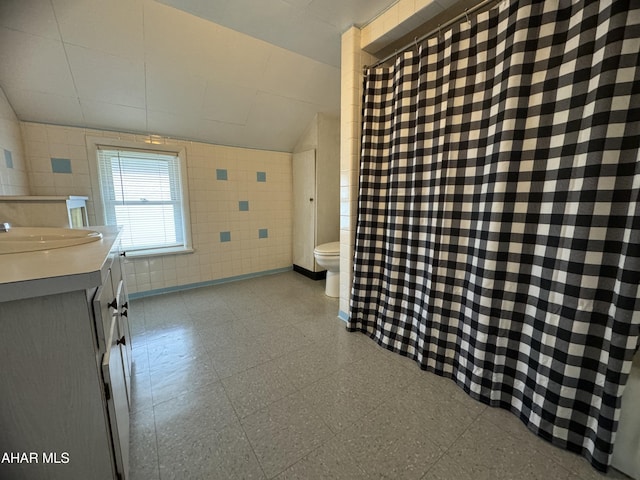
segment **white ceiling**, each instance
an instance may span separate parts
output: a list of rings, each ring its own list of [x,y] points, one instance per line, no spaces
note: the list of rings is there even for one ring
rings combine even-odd
[[[340,36],[350,25],[366,23],[398,0],[161,0],[0,0],[0,85],[20,120],[111,130],[157,134],[212,143],[290,152],[317,111],[339,115],[340,79]]]

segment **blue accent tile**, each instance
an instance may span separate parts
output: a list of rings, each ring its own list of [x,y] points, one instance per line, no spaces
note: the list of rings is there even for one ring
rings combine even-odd
[[[257,182],[266,182],[266,172],[257,172]]]
[[[242,211],[248,211],[249,209],[249,202],[247,201],[239,201],[239,210]]]
[[[52,173],[64,173],[68,174],[72,173],[71,163],[70,159],[60,158],[51,158]]]
[[[226,231],[224,232],[220,232],[220,242],[230,242],[231,240],[231,232]]]
[[[228,180],[228,174],[226,169],[216,169],[216,179],[219,180]]]
[[[7,168],[14,168],[14,166],[12,156],[12,152],[8,150],[4,149],[4,153],[5,163]]]
[[[263,238],[268,238],[268,229],[259,229],[258,232],[258,238],[262,239]]]

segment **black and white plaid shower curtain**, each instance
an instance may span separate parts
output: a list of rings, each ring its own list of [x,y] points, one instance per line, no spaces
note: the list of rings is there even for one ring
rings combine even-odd
[[[486,403],[511,410],[539,436],[587,457],[595,467],[605,471],[610,462],[622,394],[639,341],[640,219],[638,196],[640,189],[640,1],[509,1],[429,41],[420,51],[400,54],[392,67],[370,68],[365,75],[360,188],[349,330],[365,332],[384,346],[416,360],[422,368],[453,378],[468,394]]]

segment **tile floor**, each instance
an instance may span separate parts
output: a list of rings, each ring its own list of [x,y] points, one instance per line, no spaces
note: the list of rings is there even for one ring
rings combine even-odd
[[[449,380],[420,370],[414,362],[380,348],[364,334],[346,332],[344,323],[337,318],[338,302],[323,295],[323,285],[291,272],[132,301],[132,325],[134,341],[133,411],[131,419],[131,476],[132,480],[181,479],[394,479],[562,479],[627,478],[614,471],[603,477],[581,458],[554,447],[533,435],[510,413],[475,402]]]

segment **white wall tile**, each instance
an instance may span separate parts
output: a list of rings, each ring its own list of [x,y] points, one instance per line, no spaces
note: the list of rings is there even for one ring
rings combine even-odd
[[[2,88],[0,88],[0,195],[26,195],[30,193],[29,181],[27,171],[28,170],[24,152],[22,137],[22,133],[19,122],[11,106],[8,102]],[[5,150],[9,152],[12,166],[8,166],[5,157]]]
[[[184,142],[187,148],[187,166],[191,211],[191,226],[196,254],[127,259],[126,268],[129,289],[132,293],[213,280],[291,266],[291,216],[291,154],[286,153],[229,147],[193,142]],[[20,129],[24,133],[27,152],[24,156],[29,167],[33,188],[32,195],[60,195],[77,194],[89,196],[88,208],[90,221],[95,222],[94,202],[98,195],[91,188],[85,136],[119,138],[131,141],[146,141],[150,135],[134,135],[117,132],[36,124],[23,122]],[[64,153],[72,160],[72,174],[54,174],[51,170],[51,152]],[[228,181],[217,180],[216,168],[227,169]],[[220,231],[231,231],[231,242],[220,243]],[[239,200],[249,200],[249,211],[241,212],[238,207]],[[267,171],[267,182],[257,182],[256,171]],[[257,239],[257,233],[259,228],[267,228],[269,237],[265,239]],[[153,136],[154,141],[172,143],[170,138]]]
[[[358,179],[357,175],[359,154],[360,110],[360,85],[362,78],[362,56],[360,52],[361,38],[361,31],[354,27],[343,34],[342,44],[341,115],[341,147],[340,151],[341,161],[340,167],[341,203],[340,229],[341,245],[340,292],[340,310],[348,313],[352,278],[351,272],[352,266],[353,247],[350,234],[355,217],[352,217],[352,207],[356,200],[349,194],[357,187]],[[383,15],[398,17],[398,10]],[[373,29],[365,27],[368,36]]]

